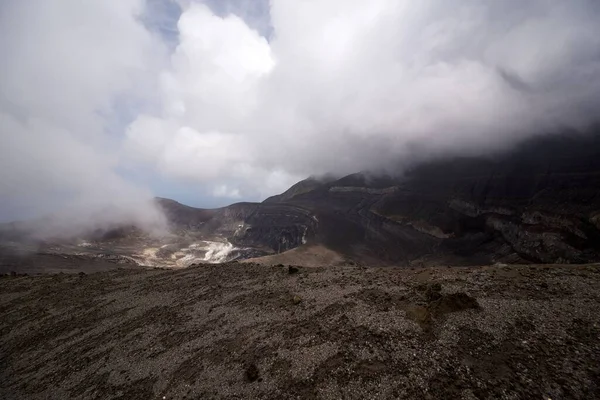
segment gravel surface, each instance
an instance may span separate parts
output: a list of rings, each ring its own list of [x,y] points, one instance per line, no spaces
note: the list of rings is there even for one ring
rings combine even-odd
[[[86,274],[64,274],[29,276],[3,276],[0,280],[0,399],[193,399],[197,398],[282,399],[392,398],[425,399],[600,399],[600,266],[500,266],[469,268],[419,268],[407,269],[346,266],[311,268],[233,263],[221,265],[201,265],[179,270],[116,270]]]

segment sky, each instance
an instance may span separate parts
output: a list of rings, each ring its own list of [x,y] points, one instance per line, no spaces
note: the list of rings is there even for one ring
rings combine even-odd
[[[84,214],[119,207],[123,210],[112,217],[156,223],[160,218],[147,200],[155,196],[168,197],[190,205],[210,208],[241,201],[260,201],[309,176],[330,173],[341,175],[366,170],[401,172],[402,167],[420,159],[445,154],[489,154],[537,134],[566,130],[582,130],[597,120],[600,91],[600,2],[593,0],[369,0],[116,0],[3,0],[0,9],[0,221],[31,218],[60,210]]]

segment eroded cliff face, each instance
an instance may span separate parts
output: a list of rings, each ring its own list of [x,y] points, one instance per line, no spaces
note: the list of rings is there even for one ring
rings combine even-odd
[[[299,205],[319,216],[321,223],[315,233],[315,239],[353,258],[379,259],[396,264],[432,263],[469,264],[504,262],[580,263],[600,261],[600,136],[590,134],[540,137],[506,153],[486,158],[453,158],[419,165],[400,177],[354,174],[335,181],[328,180],[318,185],[312,179],[309,184],[295,186],[302,190],[289,190],[284,197],[267,199],[268,203]]]
[[[241,246],[264,247],[269,250],[278,253],[294,248],[306,243],[309,237],[313,237],[318,228],[318,221],[311,211],[303,208],[290,205],[280,205],[276,204],[270,205],[261,204],[250,214],[244,218],[230,237],[231,241]]]
[[[253,249],[253,252],[239,253],[242,258],[245,254],[254,256],[264,254],[279,253],[299,246],[306,243],[308,239],[314,237],[318,227],[318,221],[315,215],[310,210],[293,205],[281,204],[240,203],[214,210],[197,210],[195,215],[188,215],[189,209],[185,206],[181,207],[183,214],[179,216],[179,207],[175,205],[169,200],[164,208],[174,230],[183,230],[209,238],[222,238],[231,243],[239,249]],[[159,204],[163,204],[165,200],[159,200]],[[195,221],[191,225],[188,221]]]

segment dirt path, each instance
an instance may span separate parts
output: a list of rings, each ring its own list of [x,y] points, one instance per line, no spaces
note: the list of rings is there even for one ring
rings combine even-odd
[[[600,397],[600,266],[583,266],[396,269],[345,267],[291,269],[236,263],[225,265],[209,265],[180,270],[116,270],[85,275],[71,274],[0,278],[0,399],[94,399],[293,398],[526,399],[587,399]]]

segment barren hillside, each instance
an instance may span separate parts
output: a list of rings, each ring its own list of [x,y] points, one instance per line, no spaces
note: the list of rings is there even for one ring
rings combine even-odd
[[[600,314],[600,265],[504,266],[460,268],[367,268],[344,266],[321,268],[270,267],[253,264],[232,263],[221,265],[200,265],[181,270],[125,269],[89,274],[63,274],[32,276],[4,276],[0,281],[0,397],[4,399],[190,399],[201,398],[286,399],[335,398],[482,399],[588,399],[600,397]]]

